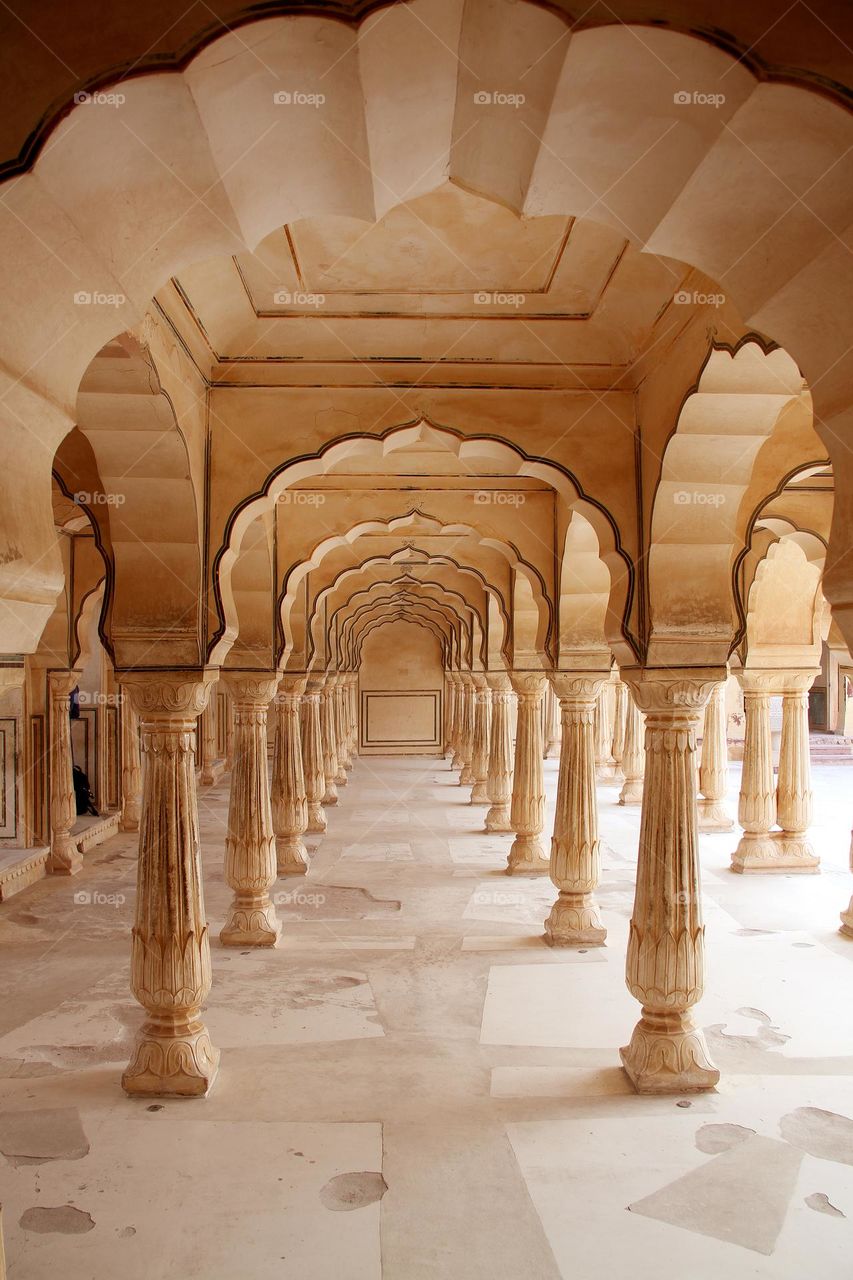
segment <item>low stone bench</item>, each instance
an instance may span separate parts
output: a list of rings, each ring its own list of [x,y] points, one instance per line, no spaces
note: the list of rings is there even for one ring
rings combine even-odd
[[[4,901],[47,875],[47,866],[50,850],[48,846],[29,848],[5,847],[0,849],[0,902]]]

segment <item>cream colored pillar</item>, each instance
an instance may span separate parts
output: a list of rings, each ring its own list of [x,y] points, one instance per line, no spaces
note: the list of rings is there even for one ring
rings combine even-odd
[[[133,707],[131,697],[122,689],[120,711],[121,811],[119,822],[119,830],[131,832],[139,830],[142,796],[142,777],[138,718]]]
[[[215,689],[210,692],[209,697],[202,714],[200,728],[201,739],[200,748],[200,759],[201,767],[200,780],[201,784],[206,786],[214,784],[217,780],[214,765],[216,758],[217,732],[216,721],[216,709],[217,699]]]
[[[626,713],[627,691],[626,686],[620,678],[614,678],[612,682],[613,714],[611,748],[611,754],[614,764],[614,779],[624,780],[623,762],[626,728]]]
[[[511,824],[516,836],[509,854],[507,874],[529,874],[549,871],[550,864],[544,853],[540,839],[544,824],[545,794],[544,787],[542,706],[546,677],[543,672],[513,672],[510,677],[518,702],[513,784],[511,807]]]
[[[148,1016],[137,1034],[133,1057],[122,1078],[123,1089],[131,1095],[204,1096],[216,1077],[220,1053],[212,1045],[200,1012],[211,989],[210,949],[201,878],[195,772],[196,725],[210,692],[213,674],[187,670],[128,674],[123,680],[141,722],[141,739],[144,762],[142,811],[140,826],[136,913],[131,952],[131,989]]]
[[[226,695],[224,703],[225,707],[225,769],[230,772],[233,767],[234,755],[234,711],[232,699],[226,690]]]
[[[602,688],[596,703],[595,714],[595,740],[596,776],[598,781],[611,782],[614,776],[614,763],[611,750],[612,738],[612,728],[610,710],[610,695],[607,683]]]
[[[510,718],[512,691],[509,677],[503,672],[487,674],[486,678],[491,698],[490,746],[487,782],[487,792],[491,806],[485,818],[485,830],[489,832],[511,832],[510,805],[512,793],[512,742]]]
[[[468,673],[462,673],[462,681],[463,713],[461,722],[462,730],[460,749],[462,761],[462,769],[459,780],[459,785],[471,785],[474,781],[472,767],[474,740],[474,709],[475,687],[472,675]]]
[[[350,768],[354,767],[354,761],[358,753],[359,724],[358,707],[358,673],[354,671],[347,673],[346,687],[346,695],[347,720],[349,728],[349,746]]]
[[[473,677],[475,685],[474,698],[474,725],[472,755],[472,788],[470,804],[489,804],[488,777],[490,750],[491,718],[491,694],[485,676],[479,673]]]
[[[320,703],[321,735],[323,759],[323,771],[325,782],[325,790],[323,796],[323,805],[328,806],[338,804],[338,795],[336,781],[338,771],[334,727],[333,690],[329,682],[331,677],[327,674],[322,680],[320,687]]]
[[[731,870],[740,873],[762,872],[772,866],[778,849],[770,833],[776,817],[776,799],[770,723],[770,695],[777,683],[776,673],[743,671],[738,677],[744,690],[745,728],[744,748],[738,811],[738,819],[744,833],[732,858]]]
[[[544,754],[546,759],[553,758],[559,759],[561,752],[561,726],[559,702],[550,683],[546,687],[544,702],[545,709],[544,732]]]
[[[307,832],[313,834],[324,833],[327,825],[323,802],[326,786],[324,770],[320,702],[323,682],[322,677],[308,676],[306,689],[301,701],[301,729],[304,776],[308,814]]]
[[[603,672],[598,678],[592,673],[555,673],[552,677],[561,712],[561,747],[554,829],[551,845],[550,876],[560,893],[545,923],[545,937],[550,946],[603,946],[606,935],[593,894],[600,877],[600,864],[595,777],[595,705],[607,673]]]
[[[642,803],[645,765],[645,755],[644,740],[645,728],[642,714],[636,704],[629,687],[626,685],[626,718],[625,735],[622,765],[625,780],[619,796],[619,805],[635,805]]]
[[[734,823],[724,804],[728,780],[727,731],[727,717],[725,705],[726,682],[724,681],[715,687],[705,708],[699,774],[698,826],[700,830],[719,831],[733,830]]]
[[[276,731],[274,741],[271,802],[276,845],[278,875],[283,877],[307,873],[308,857],[303,838],[308,825],[308,809],[303,766],[300,721],[300,701],[306,685],[306,677],[299,675],[286,675],[281,678],[276,704]]]
[[[334,673],[330,678],[332,683],[331,688],[333,717],[332,715],[336,755],[338,768],[335,781],[339,787],[347,785],[348,781],[345,763],[347,752],[346,736],[344,728],[342,702],[343,682],[343,673]]]
[[[281,929],[269,891],[277,876],[276,850],[269,791],[266,730],[268,706],[275,694],[279,679],[278,674],[225,672],[222,677],[232,696],[234,708],[234,763],[231,779],[225,863],[225,881],[235,891],[228,918],[220,933],[222,945],[240,947],[271,947],[277,944]]]
[[[462,756],[462,748],[464,721],[464,706],[465,702],[464,687],[461,673],[456,671],[453,675],[455,688],[454,711],[451,769],[462,769],[464,762]]]
[[[454,709],[455,687],[452,673],[446,670],[444,682],[444,708],[442,749],[445,757],[452,752],[453,723]]]
[[[808,691],[818,671],[786,672],[783,684],[782,727],[777,786],[777,822],[781,830],[773,835],[777,851],[772,868],[788,874],[796,873],[813,874],[819,872],[819,859],[807,835],[812,815],[812,795],[810,777],[810,746],[808,716]]]
[[[48,866],[52,874],[73,875],[82,870],[83,858],[70,832],[77,819],[73,774],[69,696],[79,682],[80,673],[72,670],[48,672],[50,751],[50,822],[51,842]]]
[[[643,1009],[629,1045],[621,1050],[622,1064],[638,1093],[681,1094],[714,1088],[720,1074],[710,1059],[703,1033],[694,1025],[690,1010],[701,998],[704,987],[704,926],[702,920],[696,805],[696,733],[702,709],[721,673],[718,668],[680,670],[624,669],[623,674],[646,717],[646,772],[641,818],[636,893],[629,935],[626,968],[627,986]]]
[[[350,690],[351,672],[342,672],[340,676],[339,699],[339,706],[344,746],[343,768],[348,772],[353,769],[353,758],[354,738],[351,717],[351,701]]]
[[[846,910],[840,914],[840,918],[841,922],[839,931],[846,936],[853,937],[853,894]],[[853,872],[853,832],[851,832],[851,842],[849,850],[849,864],[851,872]]]

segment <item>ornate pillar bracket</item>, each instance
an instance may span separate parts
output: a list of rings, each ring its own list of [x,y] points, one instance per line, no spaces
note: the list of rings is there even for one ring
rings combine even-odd
[[[724,804],[728,780],[727,759],[727,718],[725,704],[725,681],[715,686],[705,707],[699,773],[698,825],[700,830],[713,831],[731,831],[735,824]]]
[[[308,814],[307,832],[313,834],[325,833],[327,826],[323,803],[326,786],[323,758],[323,747],[320,706],[323,677],[312,676],[307,677],[306,689],[301,701],[301,718],[300,723],[302,742],[304,776]]]
[[[506,874],[547,873],[551,865],[544,853],[540,840],[544,824],[545,794],[544,788],[542,703],[546,681],[546,673],[539,672],[511,672],[510,679],[518,700],[518,708],[511,815],[511,824],[516,837],[510,850]]]
[[[714,1088],[720,1075],[710,1058],[703,1033],[694,1024],[690,1010],[700,999],[704,988],[704,926],[702,920],[696,809],[696,731],[703,708],[722,672],[717,668],[670,670],[630,668],[622,671],[638,705],[646,714],[646,772],[641,818],[636,894],[630,927],[625,980],[632,995],[641,1003],[642,1013],[629,1045],[620,1051],[624,1069],[638,1092],[657,1094],[696,1092]]]
[[[561,747],[554,829],[551,843],[550,876],[560,893],[545,923],[545,938],[549,945],[559,947],[604,945],[606,935],[593,894],[600,878],[600,859],[595,782],[595,708],[599,693],[609,675],[605,672],[555,673],[551,679],[561,710]]]
[[[308,825],[308,809],[303,765],[300,720],[300,702],[306,686],[306,678],[301,675],[284,675],[281,679],[276,704],[276,730],[274,743],[271,802],[277,853],[277,870],[279,877],[306,874],[308,867],[308,858],[303,838]]]
[[[491,695],[485,675],[478,673],[472,676],[474,684],[474,710],[471,771],[472,775],[472,788],[470,804],[489,804],[490,799],[487,787],[490,750],[491,718]]]
[[[145,762],[139,844],[137,904],[131,951],[131,989],[148,1016],[138,1032],[133,1057],[122,1078],[123,1089],[130,1095],[177,1096],[205,1096],[214,1082],[220,1054],[212,1045],[200,1013],[211,988],[209,939],[201,880],[194,754],[197,719],[203,710],[217,673],[194,670],[128,673],[121,678],[141,723],[142,752]]]
[[[131,696],[122,689],[121,695],[120,718],[121,731],[120,746],[121,774],[121,811],[118,828],[123,831],[138,831],[141,815],[142,793],[142,776],[138,717],[134,709]]]
[[[782,727],[777,784],[777,823],[781,831],[772,833],[777,850],[772,867],[784,873],[818,874],[820,861],[808,837],[812,814],[812,802],[808,713],[808,691],[819,672],[815,669],[785,673],[782,683]]]
[[[636,805],[642,803],[645,765],[645,753],[644,740],[645,730],[643,716],[632,695],[629,687],[626,687],[626,719],[622,766],[625,780],[619,798],[620,805]]]
[[[491,725],[488,770],[486,788],[490,806],[485,819],[485,830],[489,832],[511,832],[510,805],[512,794],[512,744],[510,714],[513,694],[509,676],[501,672],[487,674],[486,679],[491,698]]]
[[[48,672],[49,699],[50,763],[50,785],[49,808],[51,843],[48,867],[52,874],[73,875],[82,870],[83,858],[70,832],[77,818],[73,773],[69,696],[79,682],[80,673],[74,670]]]
[[[222,945],[268,947],[277,945],[281,928],[268,892],[277,875],[276,858],[267,767],[267,709],[278,687],[279,675],[261,672],[252,674],[228,671],[222,674],[231,694],[234,708],[234,762],[231,779],[225,863],[225,880],[235,892],[227,921],[219,934]]]

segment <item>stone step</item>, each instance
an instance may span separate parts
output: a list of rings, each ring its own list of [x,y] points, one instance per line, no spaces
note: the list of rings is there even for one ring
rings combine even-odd
[[[80,853],[84,855],[91,850],[118,833],[120,812],[116,811],[98,816],[87,816],[79,818],[71,831],[71,835],[75,839]]]
[[[4,901],[47,875],[47,863],[50,851],[48,846],[31,848],[7,847],[0,849],[0,902]]]

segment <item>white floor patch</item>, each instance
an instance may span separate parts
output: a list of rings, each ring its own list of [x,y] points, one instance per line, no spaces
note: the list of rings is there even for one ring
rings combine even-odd
[[[475,889],[463,914],[464,919],[504,923],[519,923],[533,926],[538,932],[542,930],[552,904],[557,895],[557,890],[549,878],[544,876],[535,878],[511,877],[495,882],[481,881]]]
[[[489,866],[501,871],[506,867],[509,845],[501,843],[497,840],[488,836],[478,836],[474,834],[465,839],[448,839],[451,861],[456,864],[475,864]]]
[[[297,935],[291,934],[281,939],[281,948],[291,951],[370,951],[374,950],[391,951],[409,951],[414,950],[416,940],[414,936],[365,936],[341,935],[331,938],[325,934]]]
[[[357,843],[347,844],[341,855],[342,859],[377,862],[412,861],[413,857],[411,843],[378,843]]]

